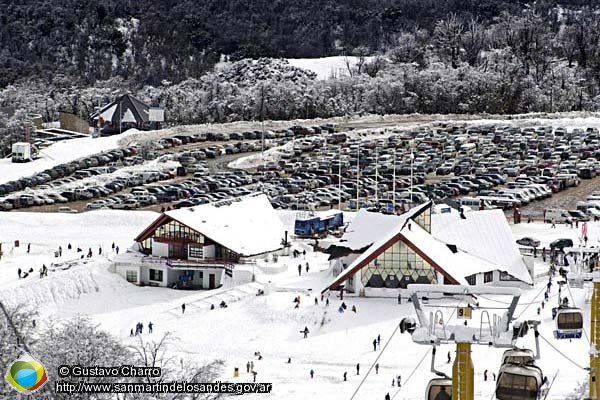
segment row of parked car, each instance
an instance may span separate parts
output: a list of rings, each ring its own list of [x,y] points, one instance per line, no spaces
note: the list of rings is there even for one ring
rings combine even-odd
[[[68,188],[79,180],[115,172],[120,167],[145,163],[145,158],[138,155],[138,147],[127,147],[97,154],[50,168],[40,173],[0,185],[0,198],[0,211],[39,205],[47,205],[85,199],[108,196],[129,187],[147,183],[149,180],[139,174],[124,175],[101,185],[92,184],[77,188]],[[180,154],[180,160],[188,172],[193,173],[196,161],[217,157],[223,154],[232,154],[249,151],[257,151],[261,149],[260,138],[271,139],[301,137],[310,134],[335,131],[333,125],[309,127],[295,126],[281,131],[256,131],[226,134],[222,133],[197,133],[189,135],[176,135],[153,142],[153,146],[157,149],[170,148],[196,142],[211,141],[244,140],[236,143],[229,143],[223,146],[215,145],[191,151],[195,157],[189,157],[190,154]],[[156,180],[172,179],[173,174],[158,171]],[[102,206],[102,202],[92,202],[89,208],[98,208]],[[27,193],[17,193],[21,190],[36,189]],[[146,157],[158,156],[157,153],[149,152]],[[278,144],[270,141],[266,146]]]

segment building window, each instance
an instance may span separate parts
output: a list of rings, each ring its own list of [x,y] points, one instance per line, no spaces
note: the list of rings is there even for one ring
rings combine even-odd
[[[395,288],[400,287],[404,288],[411,283],[420,283],[424,284],[437,283],[437,275],[435,270],[426,261],[413,251],[405,244],[398,240],[391,245],[364,267],[361,272],[361,278],[362,284],[366,287],[382,287]]]
[[[150,276],[150,280],[153,281],[158,281],[162,282],[163,280],[163,271],[161,270],[151,269],[149,270]]]
[[[190,244],[189,251],[189,257],[192,258],[196,258],[200,259],[204,258],[203,255],[203,247],[201,246],[191,246]]]
[[[508,273],[504,271],[501,271],[500,274],[500,278],[499,276],[500,281],[520,281],[511,275]]]
[[[137,271],[128,271],[130,270],[126,271],[126,278],[127,282],[137,283],[138,279],[137,278]]]
[[[476,275],[470,275],[465,278],[468,284],[473,286],[476,285]]]
[[[484,275],[484,283],[492,282],[493,280],[493,271],[489,271],[491,272],[485,272]]]

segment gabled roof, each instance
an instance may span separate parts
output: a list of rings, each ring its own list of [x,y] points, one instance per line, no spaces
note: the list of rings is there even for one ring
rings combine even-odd
[[[277,214],[265,194],[247,196],[235,199],[205,204],[197,206],[168,211],[160,216],[153,224],[144,230],[135,240],[140,241],[150,237],[158,226],[170,220],[175,220],[242,256],[252,256],[276,250],[282,248],[282,242],[285,236],[285,229]]]
[[[94,120],[98,120],[101,116],[105,121],[118,122],[122,119],[122,122],[149,122],[149,106],[138,99],[129,94],[126,94],[119,97],[114,101],[106,105],[94,113],[89,117]]]
[[[412,208],[400,215],[388,215],[374,212],[370,212],[364,209],[360,209],[340,240],[341,241],[335,245],[353,250],[360,250],[370,245],[387,232],[394,229],[398,232],[406,220],[413,218],[430,206],[432,202],[427,202]]]
[[[338,286],[382,253],[394,243],[399,240],[420,256],[452,283],[466,285],[466,276],[497,270],[506,272],[523,282],[530,283],[531,279],[526,268],[523,272],[519,269],[515,270],[502,264],[497,264],[470,252],[463,250],[458,246],[453,250],[448,244],[453,244],[438,239],[415,223],[411,223],[409,229],[407,223],[400,227],[395,227],[380,235],[378,240],[374,243],[347,268],[338,275],[335,279],[324,291]],[[451,216],[461,219],[455,214],[442,214]],[[432,231],[435,223],[432,216]],[[413,213],[413,218],[419,213]],[[475,213],[468,213],[469,217]]]
[[[484,260],[497,265],[514,277],[526,283],[531,284],[532,280],[519,250],[516,244],[510,227],[502,210],[484,210],[465,213],[465,220],[455,213],[433,214],[431,218],[431,233],[437,239],[443,242],[456,245],[458,249]]]

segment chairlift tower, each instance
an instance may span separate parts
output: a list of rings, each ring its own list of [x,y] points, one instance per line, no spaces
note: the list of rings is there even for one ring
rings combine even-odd
[[[435,355],[435,347],[441,344],[456,343],[456,354],[452,370],[452,379],[434,368],[434,360],[432,360],[432,372],[441,377],[431,381],[427,390],[427,399],[432,398],[433,390],[446,390],[451,384],[452,390],[452,400],[474,400],[474,370],[471,354],[471,344],[513,349],[517,338],[509,330],[521,293],[520,289],[507,287],[411,284],[408,289],[412,303],[415,309],[420,326],[412,334],[412,338],[415,343],[434,346],[433,358]],[[464,319],[466,323],[452,326],[448,325],[441,310],[431,311],[427,317],[424,307],[425,302],[430,298],[439,298],[443,296],[460,296],[458,304],[452,315],[456,314],[457,319]],[[509,304],[505,313],[500,316],[494,314],[491,319],[486,307],[472,307],[476,295],[499,295],[512,296],[512,300]],[[466,322],[471,319],[475,309],[481,310],[479,327],[469,327]],[[463,307],[461,303],[468,304]]]

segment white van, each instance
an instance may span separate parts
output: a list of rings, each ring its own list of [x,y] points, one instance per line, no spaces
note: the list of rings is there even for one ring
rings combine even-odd
[[[571,217],[567,211],[568,210],[562,209],[553,208],[549,208],[544,210],[544,221],[548,223],[553,222],[566,223],[571,221]]]
[[[483,209],[485,210],[498,208],[494,206],[487,200],[471,197],[463,197],[460,201],[461,206],[465,206],[470,208],[473,210],[478,210]]]

